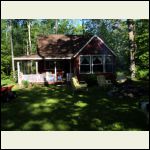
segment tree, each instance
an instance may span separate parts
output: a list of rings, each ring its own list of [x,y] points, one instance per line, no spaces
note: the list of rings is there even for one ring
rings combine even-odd
[[[149,78],[149,20],[143,19],[139,19],[141,20],[136,20],[135,24],[136,26],[136,36],[135,38],[137,46],[136,55],[136,64],[137,72],[136,76],[139,78],[143,79],[144,78]]]
[[[10,44],[10,36],[8,28],[8,21],[3,19],[2,21],[1,19],[1,78],[5,78],[6,76],[10,75],[11,66],[12,64],[11,59]]]
[[[29,50],[28,55],[29,53],[32,54],[32,50],[31,41],[31,24],[30,20],[27,20],[27,24],[28,32],[28,40],[29,46]]]
[[[134,79],[136,75],[136,71],[135,60],[136,46],[137,48],[135,40],[135,24],[133,20],[134,19],[128,19],[127,22],[129,34],[129,41],[130,55],[130,67],[131,75],[131,79]]]
[[[15,76],[15,71],[14,58],[14,50],[13,45],[12,32],[12,23],[10,19],[9,21],[9,26],[10,32],[10,36],[11,50],[11,54],[12,62],[12,66],[13,78],[17,78]]]
[[[58,32],[58,19],[55,19],[55,34],[59,33]]]

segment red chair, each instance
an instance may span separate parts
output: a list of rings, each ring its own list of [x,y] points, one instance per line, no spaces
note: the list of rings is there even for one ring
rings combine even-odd
[[[12,88],[15,86],[14,85],[10,86],[1,87],[1,91],[0,89],[1,93],[0,95],[3,102],[7,102],[11,100],[16,97],[16,94],[13,90],[12,92]]]

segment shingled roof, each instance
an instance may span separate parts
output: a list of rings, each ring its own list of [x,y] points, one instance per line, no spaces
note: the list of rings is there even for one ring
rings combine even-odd
[[[92,36],[74,35],[67,35],[55,34],[51,34],[53,35],[39,37],[37,41],[38,46],[37,53],[40,56],[45,58],[48,57],[59,57],[57,58],[66,57],[71,57],[77,53],[90,39]]]
[[[40,59],[71,59],[72,57],[76,57],[88,43],[90,43],[93,38],[98,38],[96,39],[100,40],[101,46],[103,49],[107,49],[112,52],[111,53],[115,55],[113,51],[105,44],[101,38],[96,35],[92,36],[77,35],[73,35],[55,34],[50,34],[52,35],[44,36],[39,36],[37,40],[37,53],[35,54],[29,55],[27,56],[15,57],[14,60],[21,60]]]

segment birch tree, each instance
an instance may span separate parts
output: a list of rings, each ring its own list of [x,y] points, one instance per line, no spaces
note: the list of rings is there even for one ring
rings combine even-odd
[[[135,77],[136,72],[135,57],[136,49],[135,34],[135,25],[133,19],[128,19],[127,22],[128,28],[129,40],[130,54],[130,67],[131,75],[131,79],[134,79]]]
[[[27,24],[28,32],[28,36],[29,50],[29,54],[32,54],[32,50],[31,41],[31,21],[29,20],[27,20]]]

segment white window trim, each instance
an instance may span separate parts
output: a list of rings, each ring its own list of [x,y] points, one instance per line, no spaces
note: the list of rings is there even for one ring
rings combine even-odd
[[[95,72],[93,72],[93,65],[97,65],[95,64],[93,64],[93,56],[101,56],[102,58],[102,60],[103,60],[103,55],[91,55],[92,60],[91,64],[92,68],[91,73],[94,74],[98,74]],[[103,66],[103,71],[104,69],[104,67],[103,62],[102,63],[101,65]],[[100,64],[96,64],[99,65],[100,65]]]
[[[80,55],[79,58],[79,74],[91,74],[91,55]],[[80,64],[80,58],[83,56],[90,56],[90,72],[86,73],[80,72],[80,68],[81,64],[80,66],[81,62]],[[86,65],[86,64],[85,63],[85,65]]]
[[[103,54],[105,55],[80,55],[79,57],[79,74],[98,74],[95,72],[93,72],[93,56],[102,56],[103,62],[102,64],[103,68],[103,72],[100,73],[113,73],[113,63],[108,63],[112,65],[112,71],[110,72],[106,72],[106,62],[105,61],[107,56],[109,56],[113,57],[113,55],[107,55]],[[83,56],[90,56],[90,72],[88,73],[84,73],[80,71],[81,70],[80,65],[81,67],[80,62],[80,58]]]

